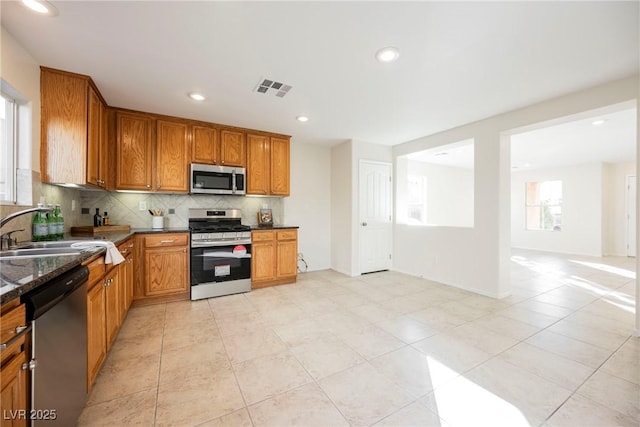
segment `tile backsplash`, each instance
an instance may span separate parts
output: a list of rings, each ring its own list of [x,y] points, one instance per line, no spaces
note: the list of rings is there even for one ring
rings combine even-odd
[[[166,214],[165,227],[188,227],[188,212],[190,208],[240,209],[242,213],[242,223],[248,225],[257,225],[257,212],[265,205],[272,210],[275,224],[280,224],[284,223],[283,199],[276,197],[221,196],[174,194],[129,193],[94,191],[82,191],[81,196],[80,207],[88,210],[88,214],[81,214],[78,225],[92,225],[96,207],[102,215],[106,210],[113,225],[129,224],[132,228],[151,228],[152,217],[147,210],[139,210],[140,202],[145,202],[147,209],[160,209]],[[175,213],[169,214],[171,208]]]

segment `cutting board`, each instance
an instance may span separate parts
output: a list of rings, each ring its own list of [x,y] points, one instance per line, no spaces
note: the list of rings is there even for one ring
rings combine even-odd
[[[70,231],[72,235],[92,235],[113,232],[126,232],[130,231],[130,225],[109,225],[105,226],[96,227],[92,226],[87,226],[71,227]]]

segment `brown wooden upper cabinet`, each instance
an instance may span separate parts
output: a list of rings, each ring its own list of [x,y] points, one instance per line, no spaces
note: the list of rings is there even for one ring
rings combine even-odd
[[[247,194],[262,195],[289,196],[290,192],[290,142],[288,138],[279,137],[255,134],[247,134]]]
[[[106,104],[91,79],[87,76],[41,67],[41,151],[41,181],[46,183],[86,185],[102,188],[110,188],[107,176],[108,158],[106,143]]]
[[[117,141],[117,171],[116,188],[123,190],[157,191],[168,192],[188,192],[188,169],[190,154],[188,141],[189,125],[181,122],[155,119],[151,116],[127,112],[118,111],[116,115]]]
[[[192,125],[192,162],[217,165],[220,161],[220,150],[218,138],[218,132],[216,128],[210,126],[198,125]]]
[[[224,166],[238,166],[245,167],[246,163],[245,136],[243,132],[234,130],[222,129],[220,132],[220,164]]]
[[[163,120],[158,120],[157,122],[155,187],[156,191],[181,192],[189,192],[188,170],[190,155],[188,140],[189,125],[182,123]]]
[[[195,125],[192,126],[192,162],[216,165],[245,167],[246,163],[246,156],[244,132],[227,129],[223,129],[219,130],[214,127],[201,124]]]
[[[116,160],[116,189],[125,190],[133,190],[152,191],[152,133],[153,119],[149,116],[117,111],[116,116],[117,141]]]

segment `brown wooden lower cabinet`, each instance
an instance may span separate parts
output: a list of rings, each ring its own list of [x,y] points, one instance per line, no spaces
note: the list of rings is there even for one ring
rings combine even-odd
[[[102,283],[97,283],[88,291],[87,300],[87,338],[88,390],[90,389],[106,357],[107,351],[106,328],[105,289]]]
[[[117,334],[120,324],[120,291],[119,268],[115,268],[105,276],[104,284],[105,292],[105,317],[106,339],[107,351],[109,350]]]
[[[295,283],[297,279],[297,229],[276,229],[274,230],[257,230],[252,232],[252,289],[275,285]]]
[[[136,236],[136,250],[139,261],[135,267],[134,305],[140,305],[153,304],[163,302],[183,300],[189,299],[189,250],[189,233],[164,233],[142,234]]]
[[[118,246],[122,253],[123,249],[129,249],[123,254],[125,261],[115,266],[104,264],[104,255],[87,263],[90,272],[87,297],[87,389],[90,390],[126,316],[133,296],[133,279],[134,239],[132,238]]]
[[[0,412],[2,419],[1,427],[10,426],[27,426],[26,412],[29,408],[29,390],[30,371],[24,368],[30,354],[29,344],[30,340],[30,332],[21,330],[26,324],[24,305],[20,305],[18,301],[9,303],[1,309],[2,322],[1,323],[2,335],[1,343],[7,346],[0,351]]]

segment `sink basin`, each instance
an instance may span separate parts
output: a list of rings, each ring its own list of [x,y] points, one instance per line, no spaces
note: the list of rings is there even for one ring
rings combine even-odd
[[[0,252],[0,259],[17,258],[62,256],[77,255],[81,254],[81,250],[68,247],[50,247],[48,248],[32,248],[11,250]]]
[[[83,242],[79,240],[67,240],[65,241],[38,242],[32,242],[24,244],[19,246],[21,250],[22,249],[46,248],[69,248],[73,244],[79,242]]]

